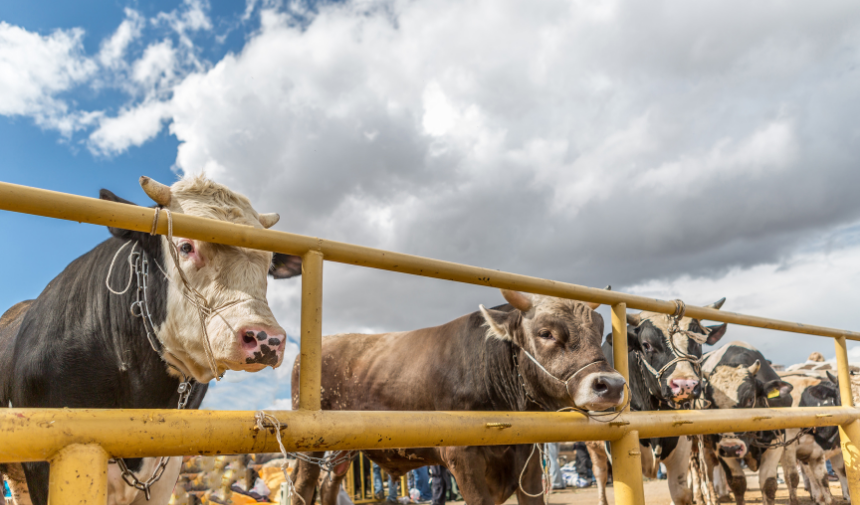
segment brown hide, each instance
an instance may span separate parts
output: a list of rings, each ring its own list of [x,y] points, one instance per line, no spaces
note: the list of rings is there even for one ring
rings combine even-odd
[[[322,352],[322,410],[388,410],[411,411],[456,410],[542,410],[526,398],[521,380],[517,375],[512,356],[513,348],[509,340],[488,336],[484,318],[477,311],[440,326],[405,332],[372,335],[343,334],[324,337]],[[542,496],[530,497],[518,489],[518,479],[532,449],[531,445],[486,447],[452,447],[367,451],[368,456],[394,477],[421,466],[443,464],[452,472],[467,503],[489,505],[502,503],[516,492],[520,504],[543,504]],[[567,378],[584,365],[597,359],[602,361],[587,368],[589,373],[615,373],[605,361],[599,348],[602,324],[590,323],[589,329],[583,331],[577,352],[566,351],[561,353],[571,364],[552,363],[560,377]],[[300,463],[292,475],[298,494],[309,503],[320,471],[318,467]],[[543,386],[540,382],[552,382],[523,355],[519,355],[520,368],[533,394],[541,395],[557,386]],[[535,451],[523,476],[523,488],[531,495],[541,491],[539,456]],[[323,486],[321,500],[324,505],[335,505],[335,492],[344,477],[332,475],[331,483]],[[294,409],[298,407],[299,364],[297,359],[292,376]],[[566,407],[548,394],[537,398],[555,408]],[[491,312],[503,311],[513,314],[516,309],[504,305]],[[576,307],[576,315],[582,314],[582,307]],[[302,502],[297,496],[292,502],[297,505]],[[583,372],[577,382],[589,375]]]

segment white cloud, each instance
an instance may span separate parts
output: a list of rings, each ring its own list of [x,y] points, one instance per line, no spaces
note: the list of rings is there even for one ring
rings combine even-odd
[[[670,281],[653,280],[627,288],[627,292],[664,299],[681,298],[689,303],[700,305],[709,303],[721,297],[728,298],[723,310],[821,326],[843,329],[854,329],[858,323],[853,312],[844,308],[860,305],[860,295],[856,288],[860,280],[860,245],[854,244],[834,251],[821,250],[799,254],[784,262],[763,264],[747,268],[735,268],[718,277],[696,277],[685,275]],[[817,351],[827,356],[835,354],[833,340],[829,338],[731,325],[722,343],[737,340],[750,342],[774,362],[789,365],[804,361],[810,353]],[[849,342],[852,357],[858,358],[860,349],[857,343]]]
[[[112,36],[102,42],[98,56],[99,61],[103,66],[111,68],[116,68],[125,64],[125,59],[126,51],[130,44],[139,38],[145,25],[145,20],[136,10],[126,7],[125,12],[126,18],[119,26]]]
[[[164,87],[174,80],[177,63],[176,53],[170,40],[169,39],[148,45],[141,58],[134,62],[131,75],[134,81],[145,89],[154,89],[158,87]]]
[[[116,117],[102,117],[96,130],[90,135],[88,143],[91,151],[96,154],[107,155],[112,155],[120,153],[132,146],[139,146],[156,136],[162,128],[163,121],[169,117],[170,109],[169,103],[152,100],[130,109],[123,110]]]
[[[33,116],[40,125],[57,129],[66,136],[81,127],[74,116],[66,116],[68,104],[57,95],[88,79],[96,71],[96,65],[84,55],[82,43],[83,31],[79,29],[58,30],[45,37],[4,22],[0,22],[0,114]]]

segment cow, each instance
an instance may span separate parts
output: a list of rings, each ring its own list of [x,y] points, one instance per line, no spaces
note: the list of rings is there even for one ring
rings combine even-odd
[[[198,408],[208,387],[207,383],[228,369],[254,372],[281,364],[286,337],[266,301],[267,272],[277,279],[300,274],[295,258],[261,251],[121,229],[109,228],[111,237],[69,264],[35,299],[16,304],[0,318],[0,405],[12,407],[53,408],[177,408],[181,400],[187,408]],[[170,214],[186,214],[258,228],[269,228],[277,222],[279,215],[257,213],[247,198],[202,176],[185,177],[169,187],[143,176],[140,181],[145,193]],[[164,465],[164,475],[151,487],[152,503],[166,504],[178,475],[181,457],[167,459],[141,458],[120,460],[108,466],[110,503],[125,504],[144,499],[144,494],[122,482],[120,467],[123,463],[142,482]],[[12,491],[15,503],[47,503],[49,468],[48,463],[3,464],[0,468]],[[103,189],[99,197],[104,200],[135,205]]]
[[[698,361],[702,356],[702,344],[714,345],[724,336],[727,324],[710,327],[704,326],[697,319],[681,318],[678,324],[679,332],[672,333],[671,317],[664,314],[643,311],[638,314],[629,314],[627,332],[629,379],[632,411],[673,410],[698,398],[701,393],[701,380],[698,370]],[[655,479],[660,462],[666,465],[671,498],[676,505],[692,504],[692,495],[686,483],[688,465],[692,447],[689,437],[670,437],[658,439],[640,439],[643,473]],[[598,490],[598,505],[607,505],[606,484],[608,478],[609,450],[604,442],[587,442]],[[604,354],[611,363],[613,359],[612,338],[609,334],[603,346]],[[708,307],[718,309],[726,302],[723,298]]]
[[[322,347],[322,410],[345,410],[449,411],[454,410],[500,411],[555,411],[569,407],[600,412],[622,404],[625,397],[623,377],[610,367],[600,349],[603,319],[584,302],[502,290],[508,304],[488,309],[481,305],[479,310],[439,326],[412,331],[378,334],[341,334],[324,337]],[[543,504],[539,456],[532,445],[480,447],[452,447],[366,451],[367,456],[396,478],[413,469],[428,465],[445,465],[453,473],[465,501],[472,505],[491,505],[503,502],[516,492],[519,503]],[[293,504],[310,503],[321,468],[300,460],[291,477],[297,486]],[[348,464],[335,469],[321,492],[321,503],[332,505]],[[292,378],[294,408],[298,407],[299,363],[297,359]]]
[[[702,366],[702,372],[705,378],[704,397],[710,404],[710,408],[729,409],[745,408],[790,407],[792,402],[792,385],[780,379],[769,363],[759,351],[747,343],[735,341],[727,344],[705,356]],[[724,473],[728,482],[724,482],[721,474],[714,480],[716,493],[722,497],[728,495],[727,486],[731,488],[737,505],[743,505],[747,483],[741,461],[754,471],[759,470],[759,480],[765,505],[773,505],[777,487],[777,467],[783,452],[782,442],[785,435],[784,430],[772,431],[718,434],[705,436],[706,459],[709,475],[714,475],[714,467],[717,463]]]
[[[815,503],[830,505],[832,500],[826,468],[826,460],[841,454],[839,434],[836,426],[814,428],[810,430],[786,429],[786,438],[792,442],[785,447],[781,462],[789,492],[790,505],[799,504],[796,491],[799,481],[797,470],[797,462],[801,462],[801,467],[810,484],[809,489]],[[841,402],[836,377],[827,372],[828,380],[809,374],[798,373],[782,375],[782,379],[793,385],[792,398],[792,407],[807,407],[840,406]],[[847,482],[843,482],[843,493],[845,498],[849,499],[847,495]]]

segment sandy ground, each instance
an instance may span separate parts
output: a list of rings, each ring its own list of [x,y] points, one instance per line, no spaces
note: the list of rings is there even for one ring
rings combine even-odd
[[[550,505],[585,504],[597,504],[597,488],[593,486],[585,489],[568,489],[560,491],[554,491],[549,500]],[[644,483],[645,500],[648,505],[672,505],[666,481],[651,480]],[[756,473],[747,472],[748,488],[744,498],[747,505],[754,505],[763,503]],[[841,487],[838,482],[833,482],[830,487],[834,499],[833,504],[838,505],[850,503],[842,499]],[[784,484],[780,484],[777,492],[776,505],[789,505],[788,490]],[[813,504],[808,493],[803,489],[802,484],[798,490],[798,497],[801,505]],[[607,492],[607,497],[610,505],[614,504],[614,498],[613,487],[608,487]],[[512,497],[505,503],[510,504],[516,504],[516,498]],[[452,502],[456,504],[462,504],[465,502]],[[780,477],[782,473],[780,468]]]

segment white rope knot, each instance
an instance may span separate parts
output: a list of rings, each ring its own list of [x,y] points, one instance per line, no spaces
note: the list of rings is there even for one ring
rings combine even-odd
[[[269,427],[274,428],[274,434],[276,438],[283,460],[281,467],[290,496],[297,496],[303,504],[306,504],[305,500],[301,495],[297,493],[294,484],[287,472],[288,466],[287,462],[288,454],[282,441],[281,432],[281,423],[276,417],[263,411],[259,411],[255,413],[255,419],[256,427],[261,431],[265,431]]]

